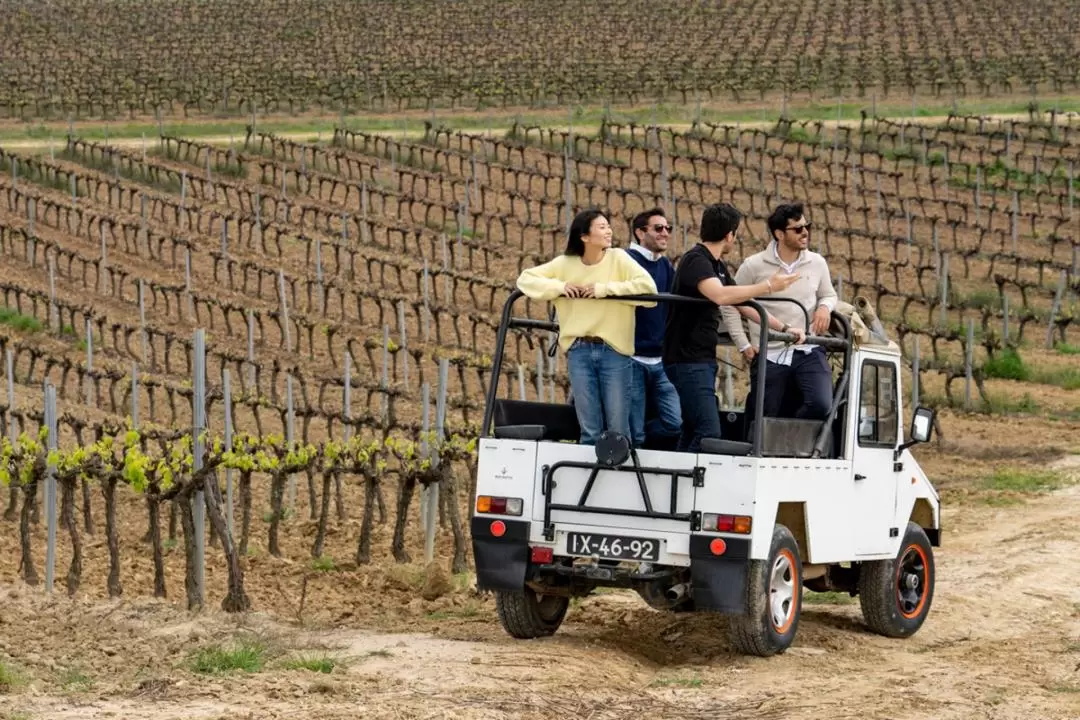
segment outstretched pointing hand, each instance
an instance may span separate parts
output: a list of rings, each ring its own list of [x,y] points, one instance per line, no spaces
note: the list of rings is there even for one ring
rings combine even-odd
[[[796,282],[800,277],[799,273],[786,274],[781,270],[776,273],[767,280],[767,285],[771,288],[770,292],[773,293],[786,289]]]

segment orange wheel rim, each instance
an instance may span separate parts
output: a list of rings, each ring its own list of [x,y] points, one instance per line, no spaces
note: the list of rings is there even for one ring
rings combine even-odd
[[[919,544],[911,544],[904,549],[897,564],[895,580],[897,609],[903,617],[909,619],[917,618],[924,610],[928,596],[932,571],[927,553]]]
[[[781,548],[770,570],[768,592],[768,608],[772,625],[777,634],[784,634],[790,629],[794,622],[799,589],[797,561],[793,553],[788,548]]]

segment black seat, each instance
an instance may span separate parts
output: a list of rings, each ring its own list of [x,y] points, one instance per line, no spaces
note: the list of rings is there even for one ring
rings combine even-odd
[[[501,438],[527,440],[569,441],[578,442],[581,433],[576,412],[571,405],[504,399],[496,399],[493,415],[495,437]]]
[[[535,441],[543,440],[547,429],[545,425],[508,425],[506,426],[496,426],[494,430],[495,438]]]
[[[738,456],[744,456],[749,455],[753,447],[752,443],[713,438],[703,438],[700,445],[700,452],[707,454]]]

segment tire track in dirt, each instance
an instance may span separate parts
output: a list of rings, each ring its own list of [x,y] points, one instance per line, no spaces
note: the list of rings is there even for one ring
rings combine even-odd
[[[679,616],[653,611],[631,593],[604,593],[576,603],[559,635],[541,641],[514,641],[503,635],[487,601],[476,618],[448,620],[430,633],[293,628],[256,613],[238,621],[213,612],[192,618],[169,605],[139,600],[123,604],[88,603],[84,613],[70,613],[70,601],[15,589],[2,603],[27,623],[7,617],[0,652],[25,663],[27,651],[17,638],[31,639],[52,616],[66,619],[33,654],[46,666],[66,663],[80,647],[105,647],[106,655],[92,654],[113,681],[75,703],[48,686],[11,696],[14,708],[32,717],[81,718],[136,716],[150,719],[238,717],[340,718],[369,717],[547,718],[560,715],[613,718],[646,713],[675,718],[857,718],[902,717],[909,720],[988,718],[1080,718],[1080,587],[1073,580],[1080,572],[1080,483],[1020,505],[945,507],[943,547],[938,550],[935,604],[921,633],[906,641],[881,638],[864,629],[857,604],[806,605],[795,646],[784,655],[764,660],[732,654],[723,617],[703,614]],[[180,669],[180,658],[198,643],[236,633],[240,625],[276,637],[283,646],[313,648],[352,659],[331,676],[269,668],[258,674],[205,679]],[[142,679],[137,678],[138,659],[115,663],[117,645],[147,656]],[[1080,481],[1080,456],[1070,456],[1060,469]],[[147,676],[159,683],[158,693],[146,692]]]

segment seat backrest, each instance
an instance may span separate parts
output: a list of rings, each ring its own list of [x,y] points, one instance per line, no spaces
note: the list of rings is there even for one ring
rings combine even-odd
[[[514,426],[543,426],[542,439],[553,441],[579,441],[581,433],[576,412],[571,405],[507,399],[496,399],[493,416],[495,428]]]
[[[763,424],[762,455],[768,457],[808,457],[812,455],[818,434],[824,426],[824,421],[788,418],[766,417]],[[834,450],[830,436],[825,445],[825,455],[831,456]],[[754,424],[752,422],[749,437],[753,437]]]
[[[737,439],[741,440],[747,436],[745,432],[745,412],[742,410],[726,410],[719,407],[719,399],[718,401],[718,407],[721,426],[721,437],[731,439]]]

